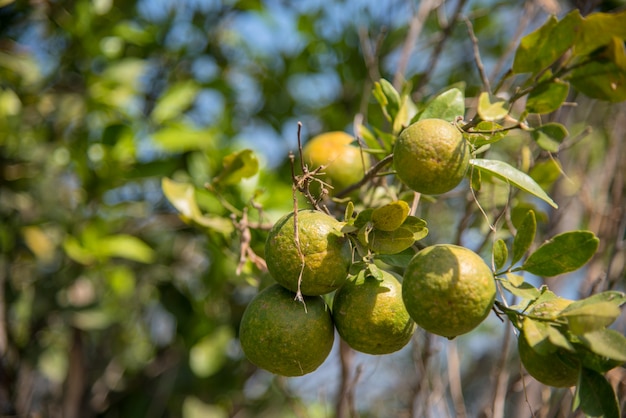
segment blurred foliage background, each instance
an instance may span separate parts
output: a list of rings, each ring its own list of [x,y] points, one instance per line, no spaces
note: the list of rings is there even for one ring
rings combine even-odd
[[[487,72],[493,79],[505,73],[520,37],[542,24],[550,13],[563,14],[578,6],[582,13],[624,7],[624,1],[502,1],[494,0],[351,2],[256,0],[116,1],[112,0],[22,1],[0,0],[0,415],[43,417],[333,417],[340,378],[340,362],[335,354],[314,374],[286,381],[255,369],[243,356],[236,338],[240,314],[265,278],[249,263],[236,275],[240,242],[229,214],[249,210],[253,218],[267,223],[291,209],[291,179],[287,153],[297,147],[297,121],[303,124],[303,139],[328,130],[351,130],[356,114],[378,127],[384,124],[371,95],[372,83],[383,76],[397,85],[405,79],[412,83],[416,103],[454,83],[464,82],[467,98],[481,91],[464,17],[472,21]],[[530,405],[542,416],[568,416],[571,392],[551,390],[522,377],[516,354],[510,348],[510,327],[491,317],[475,334],[449,342],[419,333],[410,347],[390,357],[357,356],[352,364],[357,411],[363,416],[529,416]],[[567,106],[545,118],[566,124],[571,135],[558,152],[563,174],[544,183],[561,208],[540,213],[541,239],[569,229],[588,228],[601,237],[601,250],[584,271],[550,281],[549,286],[564,297],[579,298],[601,290],[624,289],[626,108],[571,95],[577,106]],[[429,221],[429,242],[457,242],[481,250],[487,226],[467,195],[457,195],[423,204],[421,216]],[[205,231],[185,225],[165,198],[160,186],[163,176],[193,184],[200,209],[211,216],[213,228]],[[203,187],[220,172],[223,156],[242,148],[252,148],[260,159],[261,173],[239,185],[223,187],[219,198]],[[520,133],[498,151],[523,164]],[[611,378],[624,404],[624,369],[618,369]],[[537,171],[551,162],[550,154],[535,153]],[[262,255],[263,232],[254,230],[255,252]],[[623,317],[616,325],[623,332],[626,325]]]

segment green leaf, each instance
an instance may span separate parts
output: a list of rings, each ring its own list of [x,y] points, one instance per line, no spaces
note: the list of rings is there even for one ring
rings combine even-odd
[[[410,247],[415,242],[414,233],[409,229],[402,226],[392,231],[374,230],[370,232],[369,239],[369,243],[368,247],[374,252],[378,254],[395,254],[403,251]]]
[[[532,244],[534,240],[537,225],[534,210],[529,210],[526,214],[521,224],[518,229],[513,241],[512,250],[513,250],[512,265],[521,260]]]
[[[494,96],[486,92],[480,93],[477,112],[481,119],[485,121],[495,121],[504,119],[509,113],[507,101]]]
[[[624,25],[626,17],[626,11],[622,11],[618,13],[593,13],[584,18],[579,28],[579,33],[575,41],[574,50],[574,55],[586,55],[591,53],[597,49],[610,43],[614,37],[622,40],[626,40],[626,25]]]
[[[195,375],[201,378],[209,377],[219,371],[226,359],[226,347],[234,337],[232,329],[228,326],[221,326],[192,346],[189,352],[189,364],[190,368]]]
[[[601,328],[584,334],[579,336],[580,341],[595,354],[602,356],[608,359],[619,361],[623,363],[626,362],[626,336],[612,329]]]
[[[152,112],[151,116],[155,123],[159,124],[179,116],[193,104],[199,89],[198,85],[194,82],[188,80],[171,85],[161,98],[159,98]]]
[[[555,208],[559,207],[531,177],[511,166],[503,161],[483,159],[471,159],[470,164],[476,168],[503,180],[543,200]]]
[[[168,152],[184,152],[196,150],[204,150],[209,149],[215,146],[214,138],[215,134],[212,130],[206,129],[195,129],[182,123],[172,123],[156,132],[152,136],[153,140],[163,149]]]
[[[618,291],[605,291],[600,293],[595,294],[583,299],[574,302],[567,307],[564,312],[584,306],[588,305],[592,305],[601,302],[611,302],[614,306],[619,307],[625,303],[626,303],[626,294]]]
[[[550,343],[559,348],[561,348],[570,352],[575,352],[574,346],[570,342],[566,336],[554,326],[549,326],[547,330],[548,332],[548,339]]]
[[[430,118],[436,118],[445,120],[451,122],[455,121],[458,116],[463,116],[465,113],[465,100],[463,91],[458,88],[452,88],[440,94],[427,104],[423,111],[418,116],[417,120],[420,120]]]
[[[382,144],[377,140],[375,135],[364,125],[360,124],[357,129],[358,129],[358,136],[363,139],[368,149],[377,150],[383,149]]]
[[[565,53],[575,42],[578,28],[582,21],[579,11],[576,9],[567,15],[559,22],[555,16],[549,17],[547,21],[538,29],[522,38],[521,42],[516,51],[512,68],[514,73],[531,73],[536,74],[549,66]]]
[[[212,182],[222,185],[231,185],[239,183],[242,179],[254,176],[259,171],[259,162],[254,152],[249,148],[229,154],[223,158],[223,168],[219,175]]]
[[[521,269],[540,276],[549,277],[573,271],[583,266],[595,253],[599,244],[598,238],[591,231],[570,231],[555,236],[541,245],[538,249],[529,256],[522,266]]]
[[[145,263],[150,263],[154,261],[155,254],[152,248],[135,236],[123,234],[119,234],[120,235],[107,236],[100,239],[98,249],[99,255],[106,257],[119,257],[134,261]]]
[[[564,309],[558,316],[567,319],[570,331],[576,335],[580,335],[592,332],[598,330],[607,326],[614,322],[621,313],[621,309],[610,302],[598,302],[593,304],[589,304],[577,307]]]
[[[410,248],[395,254],[382,254],[376,255],[376,259],[377,259],[391,266],[402,268],[406,268],[411,260],[415,254],[414,250]]]
[[[540,290],[528,283],[523,281],[523,277],[511,274],[506,274],[507,279],[501,279],[501,283],[504,288],[512,294],[520,298],[528,300],[533,300],[537,298],[541,295]]]
[[[90,250],[83,247],[78,239],[75,236],[67,235],[63,242],[63,248],[66,254],[73,260],[78,263],[85,265],[90,265],[96,261],[96,256]]]
[[[165,196],[172,205],[178,210],[183,221],[216,231],[225,235],[228,235],[233,232],[234,226],[230,220],[216,216],[203,215],[198,207],[195,196],[195,189],[192,184],[176,182],[168,178],[162,178],[162,189]]]
[[[493,257],[494,263],[496,270],[500,270],[505,264],[508,258],[508,249],[504,240],[500,239],[495,241],[493,248]]]
[[[402,200],[392,202],[374,210],[371,215],[371,220],[375,228],[382,231],[393,231],[403,224],[409,214],[410,208],[406,202]]]
[[[482,146],[495,143],[499,141],[507,135],[507,131],[502,131],[503,127],[499,124],[489,121],[481,121],[475,126],[470,128],[464,135],[469,142],[476,148],[482,147]]]
[[[577,387],[573,404],[574,411],[579,407],[584,414],[589,417],[619,418],[620,414],[618,401],[611,385],[601,373],[581,367],[581,373]]]
[[[555,159],[551,158],[544,161],[540,161],[533,166],[530,171],[529,174],[542,188],[546,189],[553,185],[556,180],[560,177],[563,172],[560,163]]]
[[[413,233],[413,237],[415,241],[421,240],[421,239],[425,238],[428,234],[427,222],[420,218],[413,216],[408,216],[402,225],[402,227],[409,230]]]
[[[550,326],[547,322],[535,320],[526,316],[522,322],[522,338],[525,338],[530,347],[539,354],[546,355],[554,352],[558,348],[549,341],[549,330]]]
[[[381,79],[374,84],[373,94],[380,105],[384,115],[391,122],[394,120],[400,108],[401,101],[399,93],[397,91],[390,82],[384,79]]]
[[[622,40],[614,39],[605,49],[603,53],[604,57],[599,57],[588,63],[575,68],[567,78],[575,88],[590,97],[615,103],[626,100],[626,54]]]
[[[554,80],[551,82],[544,82],[537,85],[528,95],[526,103],[526,111],[530,113],[543,114],[550,113],[560,108],[560,107],[567,97],[569,90],[569,83],[561,80]]]

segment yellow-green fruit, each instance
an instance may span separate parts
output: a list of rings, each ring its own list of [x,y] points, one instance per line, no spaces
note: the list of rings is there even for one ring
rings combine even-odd
[[[577,384],[579,372],[579,364],[577,359],[571,354],[562,349],[558,349],[550,354],[544,355],[537,353],[528,343],[524,335],[520,334],[518,338],[518,348],[520,359],[525,368],[530,375],[540,382],[553,387],[569,387]]]
[[[303,210],[298,212],[298,225],[300,250],[304,257],[304,266],[295,242],[294,231],[294,216],[292,212],[284,216],[276,222],[270,231],[265,246],[265,256],[269,272],[279,284],[294,292],[300,290],[303,295],[322,295],[333,291],[340,287],[346,280],[351,262],[351,249],[348,239],[339,232],[340,224],[336,219],[322,212],[311,210]],[[301,275],[300,287],[298,282]]]
[[[317,135],[306,143],[303,148],[303,159],[311,171],[320,166],[324,166],[320,178],[332,186],[333,190],[329,190],[329,194],[333,195],[351,185],[361,180],[364,174],[370,168],[370,161],[368,155],[362,153],[359,147],[351,145],[356,139],[344,132],[338,131],[334,131]],[[316,183],[314,181],[311,186],[316,187]]]
[[[332,307],[334,323],[339,334],[348,345],[358,351],[369,354],[388,354],[399,350],[409,342],[415,330],[415,323],[410,317],[403,304],[401,292],[401,282],[391,273],[384,271],[380,280],[370,275],[363,269],[358,275],[351,277],[335,294]]]
[[[450,338],[469,332],[479,325],[488,315],[494,303],[496,290],[492,271],[478,255],[469,249],[457,245],[440,244],[428,247],[417,253],[410,261],[405,271],[402,287],[403,300],[407,310],[417,325],[432,333]]]
[[[469,166],[470,148],[468,143],[458,129],[449,122],[439,119],[423,119],[409,126],[401,132],[394,146],[394,164],[397,175],[406,185],[416,192],[433,195],[440,194],[450,191],[461,182]]]
[[[276,283],[260,292],[247,306],[242,318],[239,331],[239,337],[242,349],[249,361],[261,368],[282,376],[301,376],[316,370],[329,355],[334,341],[334,328],[330,311],[320,296],[304,297],[304,304],[296,300],[294,294]]]

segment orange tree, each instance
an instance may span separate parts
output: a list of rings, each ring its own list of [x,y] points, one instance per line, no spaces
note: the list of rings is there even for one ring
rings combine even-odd
[[[182,2],[180,7],[141,1],[8,2],[0,0],[0,355],[0,415],[101,416],[512,416],[576,414],[618,416],[624,408],[624,250],[626,75],[624,16],[618,2],[588,3],[571,10],[556,2],[465,1],[376,4],[358,2],[329,6],[246,1]],[[339,130],[354,139],[349,149],[359,176],[348,185],[333,179],[332,160],[301,158],[309,138]],[[341,243],[337,263],[347,275],[341,289],[309,296],[309,259],[323,260],[328,246],[306,247],[314,241]],[[292,290],[278,289],[267,253],[280,261],[295,260]],[[323,337],[290,333],[289,309],[300,324],[312,323],[309,313],[319,315]],[[280,218],[293,222],[278,253],[267,238]],[[320,233],[299,213],[316,211],[334,225]],[[279,353],[277,334],[290,345],[294,358],[267,357]],[[265,306],[266,287],[281,295],[279,305]],[[334,318],[345,337],[330,338],[328,323]],[[286,379],[262,368],[304,376]],[[463,328],[450,328],[463,318]]]

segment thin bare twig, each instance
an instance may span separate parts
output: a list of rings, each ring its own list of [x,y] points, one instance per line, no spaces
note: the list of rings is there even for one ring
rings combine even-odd
[[[454,11],[451,19],[448,25],[443,28],[441,38],[434,48],[427,66],[428,70],[419,80],[415,90],[417,92],[421,91],[422,88],[427,85],[434,72],[436,65],[443,50],[444,45],[449,38],[455,25],[459,18],[463,8],[467,0],[459,0]]]
[[[472,23],[466,16],[463,21],[465,21],[470,39],[472,41],[474,57],[477,68],[484,88],[486,92],[491,93],[491,88],[489,80],[485,72],[485,68],[481,59],[480,54],[478,42],[479,42],[474,32]]]
[[[396,90],[399,90],[405,75],[409,59],[426,20],[431,11],[438,7],[441,2],[433,0],[424,0],[420,2],[418,10],[413,16],[410,23],[408,33],[404,41],[396,72],[392,83]]]
[[[378,162],[366,172],[362,179],[358,182],[353,184],[337,193],[335,197],[339,198],[343,197],[347,195],[353,191],[359,188],[370,180],[378,174],[384,167],[392,162],[393,158],[393,154],[390,154]]]

